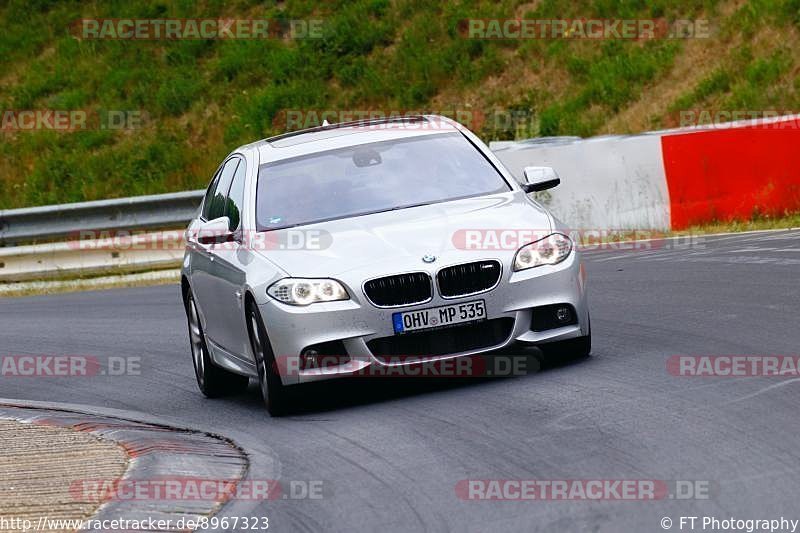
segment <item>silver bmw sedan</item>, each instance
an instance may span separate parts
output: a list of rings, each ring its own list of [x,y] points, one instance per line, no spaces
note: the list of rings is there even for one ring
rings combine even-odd
[[[276,415],[290,409],[300,384],[323,379],[363,375],[365,371],[404,368],[432,362],[456,361],[521,345],[536,345],[548,356],[587,356],[592,348],[584,267],[565,226],[529,195],[559,185],[557,174],[549,167],[527,167],[519,184],[482,141],[461,125],[437,114],[326,125],[270,138],[237,148],[219,166],[197,213],[186,232],[187,245],[182,268],[182,288],[196,378],[201,392],[212,398],[246,388],[249,378],[256,379],[270,414]]]

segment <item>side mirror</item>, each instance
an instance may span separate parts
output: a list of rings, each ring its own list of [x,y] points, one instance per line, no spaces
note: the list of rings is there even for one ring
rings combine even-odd
[[[229,227],[230,223],[228,217],[221,217],[209,221],[201,222],[197,229],[196,233],[198,242],[202,244],[214,244],[228,242],[232,241],[234,236]]]
[[[525,182],[522,185],[523,190],[527,193],[546,190],[555,187],[560,184],[560,179],[554,169],[550,167],[539,167],[529,166],[524,168],[524,178]]]

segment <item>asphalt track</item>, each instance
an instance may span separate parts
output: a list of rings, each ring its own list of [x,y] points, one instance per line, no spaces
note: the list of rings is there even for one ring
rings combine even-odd
[[[659,246],[649,250],[605,250],[586,253],[594,342],[593,357],[521,377],[487,380],[373,382],[354,385],[343,383],[308,389],[316,397],[290,418],[274,419],[265,415],[254,387],[238,397],[204,400],[195,386],[178,286],[165,286],[7,299],[0,300],[0,354],[77,354],[141,358],[141,375],[80,377],[1,377],[0,397],[86,405],[140,413],[234,438],[249,454],[251,479],[316,480],[324,484],[322,500],[237,501],[223,509],[223,515],[269,515],[271,531],[662,531],[661,518],[670,517],[675,531],[681,516],[753,519],[800,518],[799,379],[768,377],[679,377],[667,371],[667,360],[674,355],[787,355],[800,353],[800,230],[707,237],[690,248]],[[711,486],[709,499],[638,501],[466,501],[458,498],[454,486],[462,479],[594,480],[598,479],[702,480]]]

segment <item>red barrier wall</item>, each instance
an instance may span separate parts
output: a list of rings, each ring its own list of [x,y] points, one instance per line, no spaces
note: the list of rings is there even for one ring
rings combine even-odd
[[[800,211],[800,122],[793,120],[782,123],[700,131],[688,133],[662,135],[662,151],[667,182],[670,195],[671,225],[673,229],[682,229],[695,224],[736,219],[748,220],[755,214],[777,216],[787,211]]]

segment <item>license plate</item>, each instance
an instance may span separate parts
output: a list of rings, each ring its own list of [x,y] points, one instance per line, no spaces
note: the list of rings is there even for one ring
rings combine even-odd
[[[476,300],[468,302],[412,311],[393,313],[394,332],[398,334],[423,329],[433,328],[474,321],[482,320],[486,318],[485,300]]]

